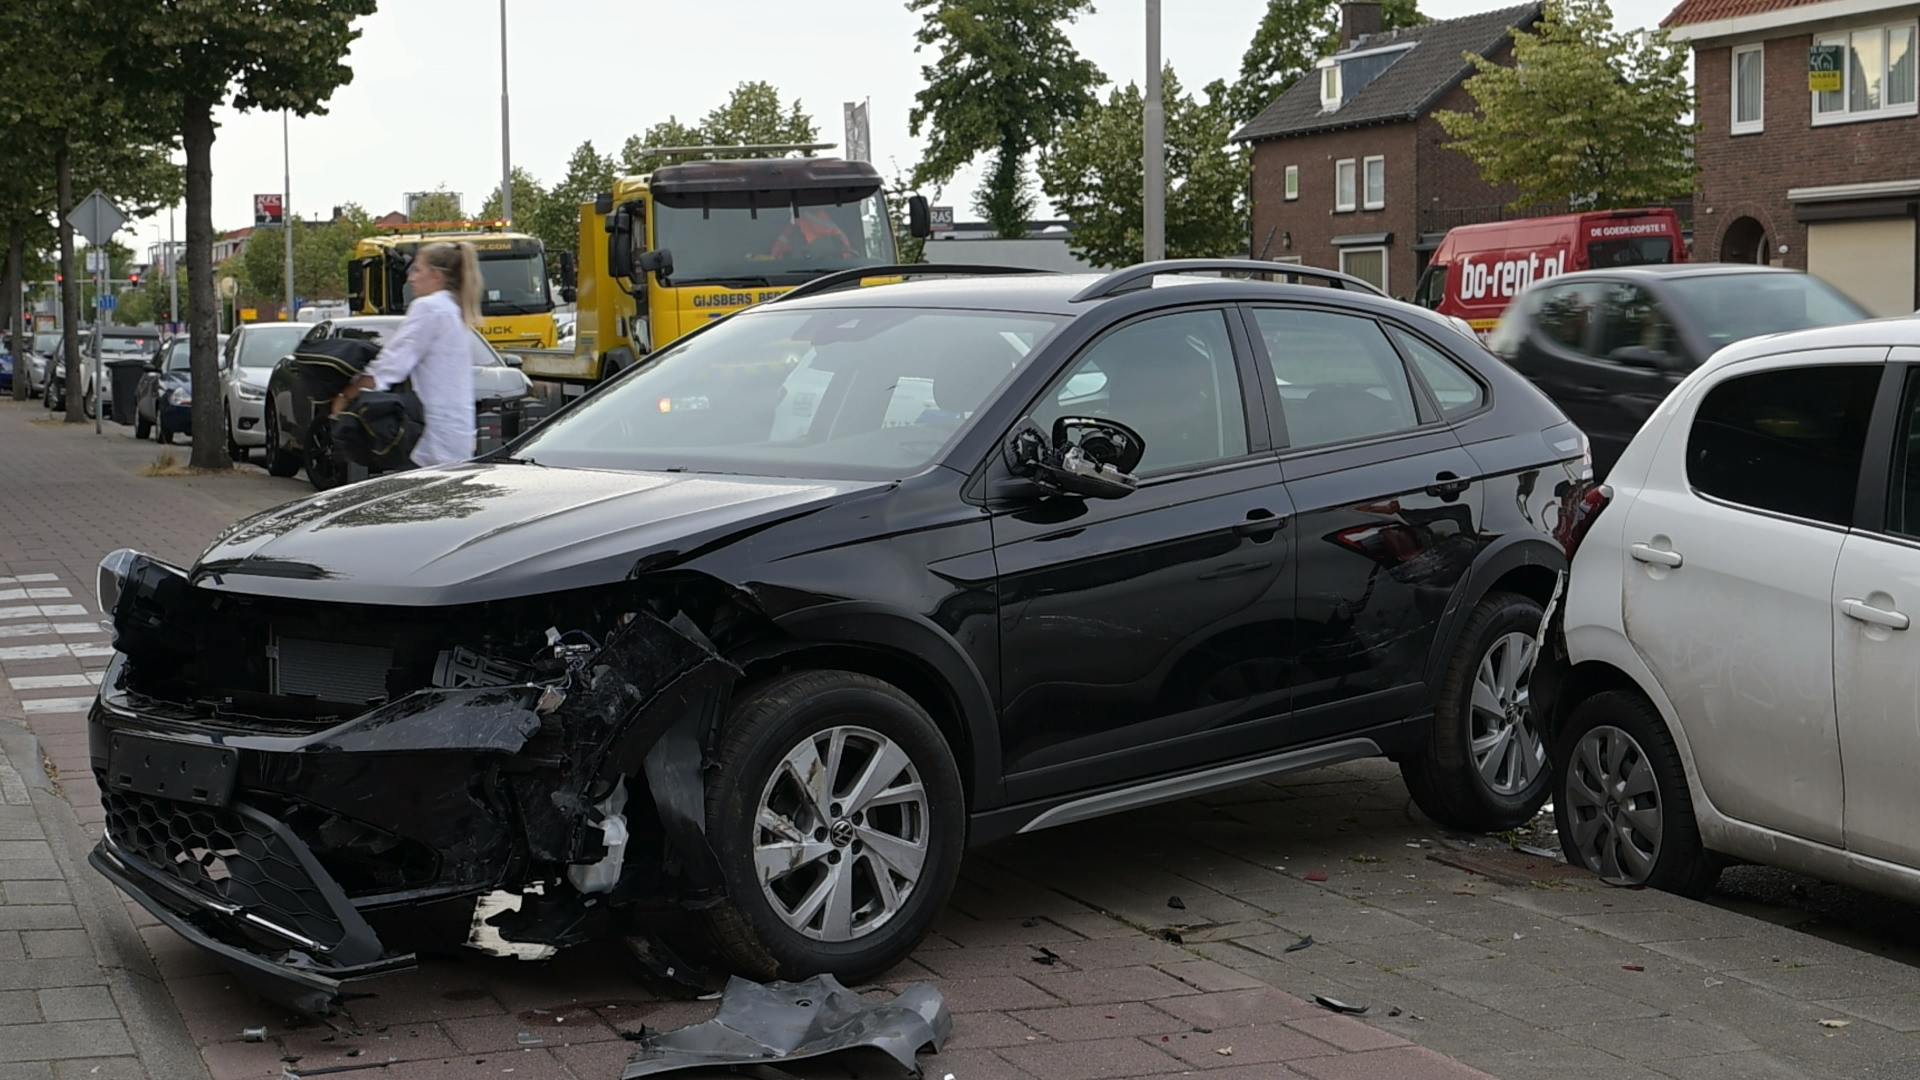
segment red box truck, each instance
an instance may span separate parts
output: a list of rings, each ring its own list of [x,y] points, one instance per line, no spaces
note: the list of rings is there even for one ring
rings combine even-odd
[[[1685,239],[1678,213],[1668,207],[1589,212],[1455,227],[1446,234],[1416,287],[1415,302],[1446,315],[1462,318],[1483,338],[1491,331],[1510,302],[1532,282],[1570,271],[1686,261]]]

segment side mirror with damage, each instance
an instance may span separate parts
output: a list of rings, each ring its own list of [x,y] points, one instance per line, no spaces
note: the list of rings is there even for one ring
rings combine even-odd
[[[1113,421],[1086,417],[1061,417],[1055,422],[1051,436],[1031,420],[1023,421],[1010,435],[1004,447],[1005,460],[1013,475],[1028,478],[1049,491],[1086,498],[1115,499],[1131,494],[1139,484],[1133,473],[1145,455],[1144,439],[1131,428]]]

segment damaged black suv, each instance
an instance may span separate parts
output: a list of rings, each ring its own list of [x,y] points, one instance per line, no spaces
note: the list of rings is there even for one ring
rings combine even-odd
[[[1547,762],[1527,709],[1528,667],[1586,489],[1585,440],[1545,398],[1447,321],[1328,271],[1297,270],[1314,285],[1233,278],[1274,264],[1167,262],[1100,277],[983,271],[858,289],[861,272],[831,277],[706,326],[480,461],[377,478],[287,505],[232,526],[187,570],[122,550],[100,570],[117,649],[91,716],[91,750],[108,817],[93,865],[168,925],[299,1008],[328,1010],[348,985],[410,964],[417,949],[456,945],[527,958],[602,936],[642,939],[677,918],[706,927],[710,954],[743,975],[859,979],[895,965],[921,939],[954,884],[964,847],[1315,766],[1384,753],[1400,762],[1418,805],[1446,825],[1489,830],[1523,822],[1545,797]]]

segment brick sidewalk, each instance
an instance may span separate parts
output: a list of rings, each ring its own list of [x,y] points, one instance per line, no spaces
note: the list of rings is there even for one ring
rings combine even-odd
[[[1603,889],[1561,867],[1501,852],[1502,845],[1446,835],[1411,814],[1396,772],[1385,763],[1361,763],[1006,842],[969,856],[960,889],[925,947],[887,983],[936,980],[957,1016],[953,1041],[925,1070],[957,1080],[1063,1080],[1201,1073],[1224,1080],[1499,1077],[1509,1080],[1920,1076],[1920,977],[1912,968],[1677,897]],[[609,949],[579,950],[541,967],[475,957],[437,961],[379,987],[335,1028],[299,1020],[246,995],[206,958],[142,916],[140,937],[213,1077],[277,1077],[323,1069],[374,1070],[391,1079],[493,1075],[608,1080],[632,1050],[622,1034],[679,1026],[711,1015],[711,1003],[659,1000]],[[135,475],[155,451],[125,438],[26,425],[22,410],[0,403],[0,458],[20,467],[0,471],[0,505],[27,507],[20,520],[0,521],[0,576],[0,632],[0,666],[0,718],[22,716],[38,737],[78,820],[98,828],[98,793],[87,773],[83,710],[106,653],[90,582],[99,554],[129,544],[188,562],[227,520],[305,492],[250,469],[231,477],[153,480]],[[1318,994],[1369,1007],[1359,1021],[1307,1002]],[[242,1030],[263,1025],[266,1041],[244,1042]],[[847,1075],[796,1067],[797,1076]]]

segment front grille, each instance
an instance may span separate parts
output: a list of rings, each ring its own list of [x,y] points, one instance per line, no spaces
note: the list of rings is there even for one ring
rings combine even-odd
[[[324,949],[332,949],[346,938],[347,932],[295,851],[294,843],[260,815],[227,808],[213,808],[149,797],[121,790],[104,789],[107,832],[122,852],[216,904],[231,905],[308,939]]]

